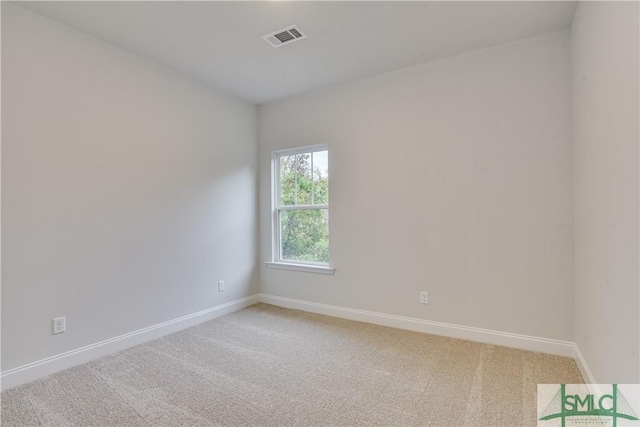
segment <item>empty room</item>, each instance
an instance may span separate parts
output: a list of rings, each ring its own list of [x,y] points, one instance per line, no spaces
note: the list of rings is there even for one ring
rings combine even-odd
[[[625,1],[1,1],[1,278],[0,393],[2,426],[578,426],[640,426],[640,2]]]

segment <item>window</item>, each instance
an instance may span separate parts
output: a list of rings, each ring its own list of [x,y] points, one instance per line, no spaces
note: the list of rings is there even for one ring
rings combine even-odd
[[[271,267],[279,267],[275,264],[303,266],[307,268],[293,268],[306,271],[325,270],[320,272],[334,272],[329,267],[329,193],[328,150],[326,144],[273,152],[273,261]]]

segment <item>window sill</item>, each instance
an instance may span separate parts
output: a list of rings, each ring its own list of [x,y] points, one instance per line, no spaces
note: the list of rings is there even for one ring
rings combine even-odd
[[[303,272],[307,272],[319,274],[332,275],[335,273],[335,269],[327,266],[318,266],[314,265],[300,264],[280,262],[266,262],[265,264],[267,268],[268,268],[297,271]]]

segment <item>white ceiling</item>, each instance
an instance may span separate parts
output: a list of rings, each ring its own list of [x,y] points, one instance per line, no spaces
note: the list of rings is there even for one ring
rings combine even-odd
[[[18,3],[28,8],[103,40],[180,71],[254,103],[263,103],[287,96],[415,65],[466,52],[570,27],[577,2],[550,1],[512,2],[295,2],[187,2],[123,1],[101,2],[81,1],[61,2],[46,1]],[[261,36],[294,24],[307,34],[309,38],[274,49]]]

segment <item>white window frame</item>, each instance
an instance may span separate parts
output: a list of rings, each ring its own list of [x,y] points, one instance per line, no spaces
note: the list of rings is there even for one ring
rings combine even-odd
[[[307,261],[289,260],[281,259],[280,225],[278,220],[280,211],[293,210],[320,209],[327,209],[329,212],[329,203],[320,205],[315,204],[305,205],[280,205],[280,157],[324,151],[328,151],[328,144],[318,144],[309,146],[274,151],[271,158],[272,168],[271,182],[272,208],[271,216],[272,230],[272,254],[271,261],[266,263],[266,267],[273,268],[324,274],[334,274],[335,269],[331,267],[329,263],[323,263]]]

